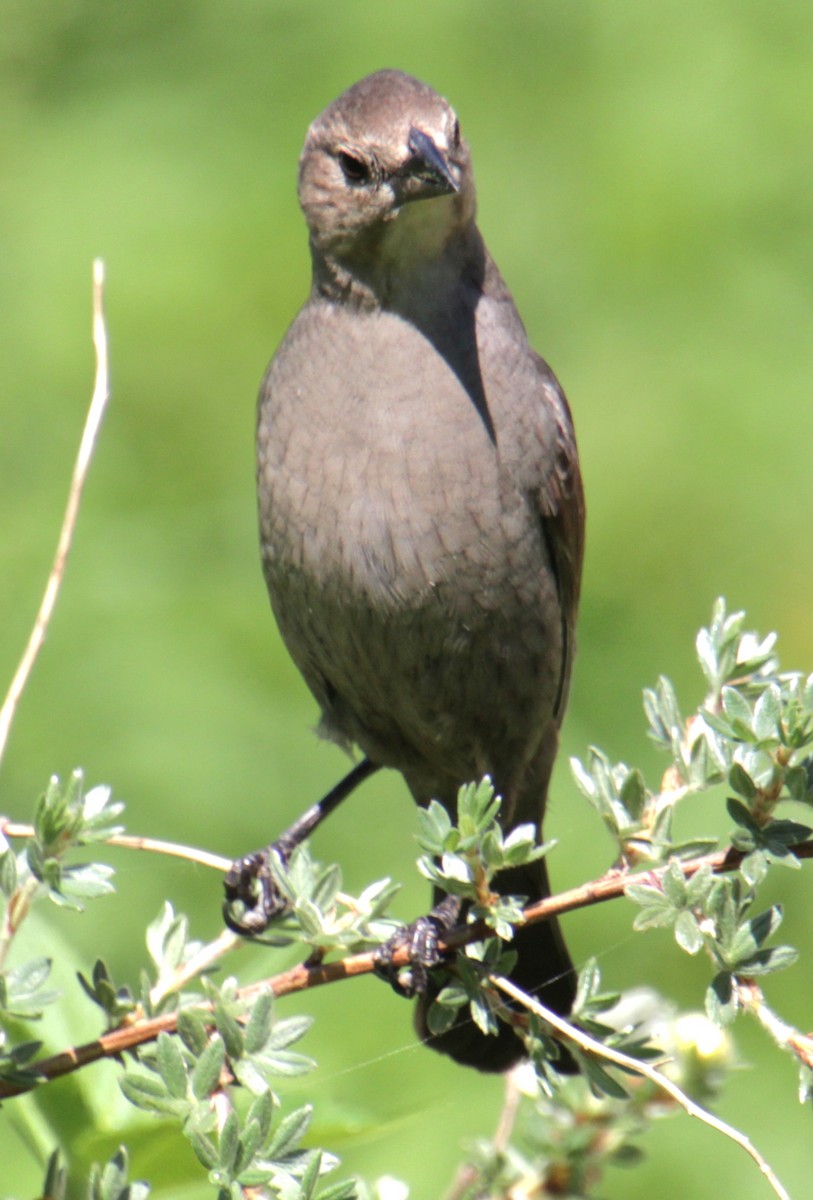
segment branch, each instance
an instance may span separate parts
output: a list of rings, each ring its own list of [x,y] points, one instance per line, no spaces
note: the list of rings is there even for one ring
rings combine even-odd
[[[642,1061],[598,1041],[557,1015],[503,977],[491,976],[490,981],[493,986],[539,1017],[548,1025],[588,1054],[609,1062],[633,1074],[647,1079],[674,1099],[688,1115],[698,1119],[736,1143],[755,1161],[779,1200],[791,1199],[767,1162],[744,1134],[704,1109],[688,1096],[664,1074]]]
[[[16,709],[45,638],[61,585],[73,537],[82,494],[100,425],[109,397],[107,338],[103,307],[104,265],[98,258],[93,265],[93,339],[96,356],[95,383],[75,464],[56,552],[38,613],[27,644],[0,711],[0,760],[3,755]]]
[[[174,1033],[177,1027],[176,1012],[150,1018],[129,1018],[126,1024],[78,1047],[71,1048],[39,1061],[28,1068],[34,1077],[24,1082],[0,1080],[0,1100],[26,1093],[42,1083],[69,1073],[101,1059],[112,1057],[155,1040],[161,1032]],[[278,997],[372,973],[376,965],[376,950],[369,950],[328,963],[305,962],[279,974],[241,988],[237,993],[240,998],[250,1000],[262,991],[269,990]],[[522,924],[533,924],[560,914],[621,897],[630,881],[657,880],[662,870],[634,874],[614,871],[592,882],[537,902],[524,911]],[[172,988],[180,988],[192,978],[195,969],[210,965],[227,951],[243,944],[243,939],[225,932],[199,951],[194,960],[181,968],[173,980]],[[688,879],[707,863],[716,873],[736,869],[745,855],[730,849],[679,864]],[[456,928],[438,942],[440,955],[494,934],[482,921]],[[405,946],[392,954],[392,964],[396,968],[409,965],[409,948]],[[12,836],[23,836],[29,827],[0,822],[0,832]],[[793,847],[793,852],[800,860],[813,857],[812,840]],[[147,838],[115,838],[117,844],[140,849]],[[172,843],[157,843],[154,848],[173,855],[181,848]],[[194,1007],[201,1013],[212,1012],[211,1005],[203,1001]],[[219,868],[226,861],[202,852],[200,862],[207,857],[217,859]],[[197,859],[198,852],[190,849],[183,857]]]
[[[613,870],[598,879],[536,902],[523,911],[523,922],[517,922],[517,928],[620,897],[624,895],[628,884],[657,881],[666,868],[658,868],[642,872],[633,873],[626,871]],[[715,874],[736,870],[747,855],[729,846],[728,849],[677,863],[687,880],[707,865]],[[460,927],[451,932],[443,943],[443,949],[457,949],[462,945],[494,935],[492,931],[483,920]],[[789,848],[795,857],[802,860],[813,857],[813,839]]]

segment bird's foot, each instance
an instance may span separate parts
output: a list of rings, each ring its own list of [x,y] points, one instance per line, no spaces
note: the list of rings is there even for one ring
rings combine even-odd
[[[235,860],[224,879],[225,898],[223,904],[223,918],[229,929],[242,936],[256,936],[264,932],[273,920],[284,913],[289,905],[275,885],[270,868],[271,855],[276,854],[285,863],[289,856],[282,845],[276,843]]]
[[[459,898],[447,895],[430,913],[399,929],[376,953],[375,972],[389,983],[397,993],[408,998],[426,993],[428,989],[428,972],[448,959],[448,954],[440,949],[441,939],[458,923],[461,907]]]
[[[235,860],[224,879],[225,899],[223,905],[224,922],[234,932],[243,936],[255,936],[264,932],[272,921],[288,910],[288,903],[274,882],[271,869],[272,855],[286,867],[294,851],[359,784],[379,769],[378,765],[365,758],[359,763],[319,801],[313,805],[269,846]]]
[[[418,918],[410,925],[401,927],[391,938],[378,949],[375,956],[375,972],[389,983],[397,993],[407,998],[426,993],[428,985],[428,972],[443,961],[444,956],[439,949],[440,936],[443,931],[441,922],[432,914]]]

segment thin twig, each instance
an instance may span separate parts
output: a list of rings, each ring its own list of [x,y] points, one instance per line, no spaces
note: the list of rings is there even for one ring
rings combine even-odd
[[[790,1200],[789,1195],[767,1162],[750,1141],[746,1135],[707,1111],[691,1099],[669,1078],[646,1063],[598,1041],[559,1016],[501,976],[489,976],[491,984],[515,1001],[538,1016],[548,1025],[587,1053],[614,1064],[636,1075],[644,1077],[671,1096],[689,1116],[696,1118],[739,1145],[756,1163],[779,1200]]]
[[[150,1001],[153,1006],[157,1006],[168,994],[176,992],[211,966],[227,953],[246,944],[245,939],[225,928],[216,938],[205,944],[186,962],[175,971],[171,979],[160,987],[156,985],[150,992]]]
[[[657,881],[666,867],[654,867],[649,870],[636,872],[613,870],[594,880],[535,902],[526,908],[516,926],[531,925],[570,912],[621,897],[630,884]],[[204,849],[154,838],[121,834],[105,838],[105,844],[180,858],[225,873],[232,867],[232,860]],[[677,863],[687,880],[703,867],[709,867],[714,874],[737,870],[746,853],[730,848]],[[442,950],[454,950],[467,943],[493,936],[493,930],[482,920],[453,929],[440,944]],[[15,822],[0,816],[0,835],[9,839],[34,837],[33,825]],[[813,839],[791,847],[791,853],[799,860],[813,858]],[[340,893],[338,898],[352,909],[352,898]]]
[[[38,613],[27,644],[0,711],[0,760],[3,755],[16,709],[45,638],[62,581],[74,533],[81,498],[101,421],[109,398],[107,335],[103,307],[104,265],[98,258],[93,265],[93,340],[96,356],[95,383],[75,464],[56,552]]]
[[[164,840],[136,835],[113,834],[104,839],[104,844],[128,849],[151,852],[190,861],[209,868],[223,872],[228,871],[232,865],[232,860],[202,849]],[[0,816],[0,834],[8,839],[19,838],[31,838],[36,835],[33,825],[10,821]]]
[[[790,1052],[808,1069],[813,1069],[813,1036],[801,1032],[780,1017],[768,1005],[761,989],[753,979],[743,979],[738,981],[737,990],[741,1004],[745,1010],[754,1016],[780,1049]]]

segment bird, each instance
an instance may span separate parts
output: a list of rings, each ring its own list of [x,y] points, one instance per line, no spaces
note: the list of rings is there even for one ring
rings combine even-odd
[[[385,68],[350,86],[312,122],[299,160],[298,197],[309,232],[312,289],[273,357],[261,385],[257,414],[257,483],[262,564],[272,607],[284,643],[321,710],[319,732],[351,751],[361,750],[367,767],[399,771],[418,806],[437,800],[453,814],[459,786],[488,774],[502,799],[500,822],[506,831],[529,821],[540,831],[570,682],[583,553],[584,501],[574,429],[567,400],[550,366],[531,349],[522,320],[476,224],[476,193],[469,148],[452,105],[430,86],[399,70]],[[518,956],[511,978],[561,1015],[571,1011],[576,977],[558,924],[553,920],[517,930],[512,945]],[[438,990],[431,980],[417,1004],[417,1031],[432,1047],[484,1072],[504,1072],[523,1056],[523,1044],[508,1023],[488,1037],[463,1015],[444,1034],[430,1035],[425,1015]],[[498,891],[537,900],[550,894],[545,860],[497,876]]]

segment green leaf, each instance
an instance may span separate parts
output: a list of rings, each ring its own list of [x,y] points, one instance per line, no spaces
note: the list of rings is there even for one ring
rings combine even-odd
[[[508,833],[503,840],[502,848],[507,860],[511,850],[520,849],[524,854],[536,844],[537,838],[537,831],[532,823],[525,823],[517,826]],[[520,858],[515,861],[522,861]]]
[[[728,780],[730,787],[747,801],[752,801],[758,793],[756,785],[741,763],[735,760],[731,765],[728,776]]]
[[[322,1156],[320,1151],[313,1151],[308,1154],[307,1165],[302,1177],[301,1184],[303,1195],[308,1198],[312,1197],[321,1169],[322,1161]]]
[[[779,687],[774,683],[770,683],[760,696],[754,707],[753,726],[755,734],[760,741],[780,742],[781,738],[782,701]]]
[[[436,800],[431,800],[427,808],[418,810],[419,835],[418,840],[420,845],[427,853],[439,856],[447,847],[447,840],[452,829],[452,821],[446,809]]]
[[[64,1200],[67,1183],[67,1169],[61,1165],[60,1150],[54,1150],[48,1160],[43,1190],[43,1196],[49,1200]]]
[[[788,944],[775,947],[762,949],[749,958],[743,959],[738,965],[739,972],[745,976],[765,975],[791,966],[799,959],[798,951]]]
[[[458,1006],[445,1003],[439,998],[429,1006],[426,1016],[427,1027],[430,1034],[437,1036],[447,1032],[454,1024],[457,1019],[459,1010]],[[464,992],[464,998],[467,1002],[468,998]]]
[[[441,869],[445,877],[451,880],[470,885],[472,881],[472,872],[469,863],[463,858],[458,855],[446,852],[441,857]]]
[[[753,714],[747,700],[735,687],[723,687],[721,695],[723,709],[731,724],[732,730],[736,736],[747,741],[754,740],[753,719]]]
[[[745,857],[740,865],[740,873],[752,890],[756,890],[766,877],[768,870],[769,858],[767,854],[758,850],[752,852]]]
[[[639,823],[648,797],[648,792],[641,772],[636,769],[631,769],[624,780],[620,792],[620,800],[634,824]]]
[[[188,1077],[185,1063],[176,1039],[163,1031],[158,1037],[157,1046],[156,1063],[160,1076],[163,1081],[170,1096],[177,1099],[186,1098]]]
[[[298,1146],[305,1134],[311,1122],[313,1111],[312,1105],[305,1105],[283,1118],[276,1130],[265,1152],[269,1160],[277,1160],[290,1153]]]
[[[717,685],[719,678],[718,658],[715,645],[709,632],[706,628],[701,628],[697,636],[695,645],[698,659],[702,670],[708,681],[711,685]]]
[[[675,909],[683,908],[687,900],[687,885],[683,872],[677,863],[670,862],[661,877],[665,896]]]
[[[183,1009],[178,1013],[177,1022],[177,1032],[187,1049],[197,1058],[201,1055],[209,1042],[209,1038],[204,1021],[198,1013],[187,1009]]]
[[[791,799],[801,803],[810,803],[810,784],[807,770],[804,765],[800,764],[789,767],[785,770],[784,782]]]
[[[484,1034],[495,1035],[498,1031],[498,1021],[485,996],[481,995],[474,995],[470,1000],[470,1010],[473,1021]]]
[[[729,815],[735,822],[739,826],[745,830],[753,837],[761,838],[762,832],[761,828],[754,819],[750,811],[742,802],[732,798],[728,798],[726,802],[726,807]]]
[[[694,908],[703,906],[715,882],[715,877],[709,864],[703,864],[686,882],[687,904]]]
[[[270,989],[264,989],[257,994],[253,1003],[251,1012],[243,1034],[245,1052],[250,1054],[263,1048],[268,1040],[271,1033],[273,1008],[273,995]]]
[[[679,946],[686,952],[691,955],[697,954],[704,944],[704,939],[695,916],[687,909],[679,914],[675,923],[674,930],[675,938]]]
[[[11,897],[18,885],[18,877],[17,857],[12,850],[8,848],[0,857],[0,891],[7,899]]]
[[[313,1059],[303,1054],[285,1050],[275,1050],[269,1049],[252,1056],[252,1061],[258,1066],[269,1073],[283,1077],[296,1077],[310,1072],[316,1065]]]
[[[669,847],[669,855],[679,861],[684,861],[713,852],[718,847],[718,839],[703,839],[699,838],[677,843],[672,843]]]
[[[727,971],[722,971],[715,976],[706,992],[706,1012],[710,1019],[719,1026],[724,1027],[731,1023],[737,1014],[739,1004],[734,984],[733,976]]]
[[[576,996],[572,1011],[574,1015],[578,1014],[583,1010],[600,987],[601,977],[600,970],[596,959],[592,956],[579,971]]]
[[[631,883],[626,886],[624,894],[638,904],[646,907],[661,908],[670,913],[673,911],[673,904],[661,888],[648,884],[641,884]]]
[[[336,897],[342,886],[342,876],[338,865],[332,865],[325,870],[319,878],[313,893],[313,902],[323,911],[329,910],[335,903]]]
[[[777,931],[783,921],[783,913],[781,905],[775,904],[749,921],[749,928],[755,945],[761,947],[767,939]]]
[[[607,1072],[594,1057],[579,1053],[578,1058],[579,1064],[588,1082],[593,1090],[600,1095],[606,1095],[619,1100],[628,1100],[628,1094],[619,1081]]]
[[[220,1088],[220,1079],[226,1056],[225,1047],[221,1037],[215,1034],[201,1055],[194,1069],[191,1082],[193,1095],[200,1100],[213,1094]]]
[[[810,827],[794,821],[785,819],[771,820],[764,830],[767,842],[771,848],[791,847],[802,843],[808,839],[813,832]]]
[[[52,963],[50,958],[40,956],[7,971],[6,976],[10,993],[14,992],[23,995],[34,993],[45,983],[50,974]]]
[[[163,1085],[159,1080],[147,1075],[131,1072],[122,1077],[119,1082],[122,1093],[130,1103],[139,1108],[154,1114],[176,1116],[182,1113],[186,1106],[185,1102],[169,1097]]]
[[[215,1021],[217,1029],[223,1040],[227,1055],[234,1060],[242,1057],[244,1050],[244,1041],[243,1032],[238,1022],[222,1002],[215,1005]]]
[[[240,1149],[239,1134],[239,1122],[236,1114],[232,1109],[227,1115],[220,1132],[219,1143],[219,1165],[231,1175],[234,1171]]]
[[[265,1142],[269,1135],[272,1121],[274,1105],[274,1097],[270,1091],[266,1090],[253,1101],[246,1115],[246,1124],[256,1124],[260,1132],[261,1142]]]
[[[653,928],[665,928],[671,926],[675,920],[675,910],[670,904],[661,907],[652,905],[641,908],[633,922],[633,928],[637,931],[643,931]]]
[[[62,868],[60,888],[65,896],[92,898],[113,893],[115,889],[110,881],[114,875],[114,869],[106,864],[93,863],[67,867]]]
[[[197,1158],[207,1170],[213,1170],[219,1163],[219,1153],[217,1145],[213,1139],[199,1130],[191,1129],[186,1131],[186,1135]]]
[[[275,1024],[265,1044],[269,1050],[283,1049],[295,1043],[303,1038],[313,1025],[313,1018],[305,1015],[298,1015],[278,1020]]]
[[[358,1185],[354,1180],[345,1180],[328,1186],[318,1192],[318,1200],[358,1200],[359,1196]]]

